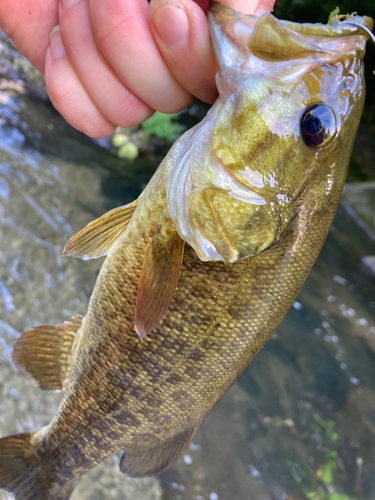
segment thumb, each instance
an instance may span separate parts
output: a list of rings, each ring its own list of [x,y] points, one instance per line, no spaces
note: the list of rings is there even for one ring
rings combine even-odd
[[[152,0],[150,4],[150,18],[153,35],[156,42],[170,71],[178,82],[193,95],[204,101],[213,103],[217,95],[215,81],[215,75],[217,71],[217,65],[212,50],[209,33],[207,19],[203,9],[203,1],[197,2],[190,0]]]
[[[150,14],[151,28],[156,42],[170,71],[178,82],[191,94],[206,102],[214,102],[217,95],[215,83],[215,75],[218,68],[212,50],[206,16],[204,12],[210,0],[152,0],[150,4]],[[259,15],[272,10],[274,0],[219,0],[223,5],[242,13]]]
[[[231,9],[245,14],[251,14],[260,15],[267,12],[271,12],[274,6],[275,0],[219,0],[219,3],[226,6]],[[206,12],[208,11],[209,0],[193,0]]]

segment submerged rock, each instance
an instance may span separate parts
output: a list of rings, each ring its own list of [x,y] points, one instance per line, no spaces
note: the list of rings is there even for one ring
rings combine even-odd
[[[374,242],[375,240],[375,181],[371,182],[359,183],[347,183],[345,186],[342,199],[344,206],[350,214]]]
[[[364,264],[375,276],[375,256],[366,256],[362,258],[363,265]]]

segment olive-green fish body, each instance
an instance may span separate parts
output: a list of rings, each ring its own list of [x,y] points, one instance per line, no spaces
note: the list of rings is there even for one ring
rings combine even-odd
[[[364,99],[362,61],[366,40],[360,29],[348,25],[300,25],[278,21],[268,14],[259,18],[238,14],[214,4],[211,10],[212,36],[220,66],[218,81],[220,97],[203,121],[177,141],[136,203],[112,211],[90,224],[68,243],[65,254],[89,258],[107,254],[90,301],[87,317],[55,326],[39,327],[24,333],[14,347],[14,362],[44,389],[65,390],[65,398],[50,424],[37,432],[0,439],[0,486],[13,492],[18,500],[66,500],[83,474],[105,458],[123,450],[120,469],[134,477],[157,473],[175,460],[190,441],[205,415],[230,387],[269,338],[291,306],[321,248],[337,208]],[[370,18],[354,18],[359,22],[371,27]]]

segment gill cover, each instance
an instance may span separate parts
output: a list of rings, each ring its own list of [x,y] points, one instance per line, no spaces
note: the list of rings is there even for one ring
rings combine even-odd
[[[346,169],[362,109],[364,96],[362,60],[365,52],[366,34],[360,27],[372,28],[372,19],[365,17],[351,16],[352,21],[358,23],[359,27],[344,22],[332,25],[292,23],[278,20],[269,14],[258,17],[241,14],[212,2],[209,17],[214,49],[219,65],[217,80],[219,98],[203,121],[179,140],[167,188],[167,209],[180,237],[193,247],[202,261],[220,260],[229,263],[260,253],[278,242],[296,214],[305,192],[321,177],[322,192],[317,194],[317,201],[330,190],[329,179],[333,168]]]

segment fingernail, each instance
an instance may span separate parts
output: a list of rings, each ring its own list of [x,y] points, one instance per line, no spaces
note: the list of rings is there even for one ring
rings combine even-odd
[[[267,8],[261,7],[259,8],[258,8],[254,14],[254,15],[259,17],[263,15],[264,14],[269,13],[269,10],[265,9]]]
[[[61,0],[61,3],[64,9],[75,3],[76,3],[80,0]]]
[[[66,54],[62,41],[60,33],[60,26],[58,25],[53,28],[51,32],[50,39],[50,44],[51,54],[53,59],[57,59],[64,56]]]
[[[188,20],[184,8],[169,4],[164,4],[157,8],[155,12],[152,15],[154,25],[160,37],[165,44],[175,48],[182,48],[187,45],[188,39]]]

